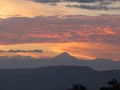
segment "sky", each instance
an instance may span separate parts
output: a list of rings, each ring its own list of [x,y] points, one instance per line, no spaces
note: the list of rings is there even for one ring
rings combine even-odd
[[[87,59],[89,60],[97,58],[101,58],[112,59],[118,61],[120,61],[120,47],[119,49],[120,43],[120,0],[1,0],[0,3],[0,56],[9,56],[9,57],[17,55],[26,56],[31,56],[35,58],[46,58],[53,57],[63,52],[67,52],[77,58]]]

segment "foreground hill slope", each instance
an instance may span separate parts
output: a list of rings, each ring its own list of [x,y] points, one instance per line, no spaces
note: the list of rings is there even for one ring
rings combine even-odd
[[[120,80],[120,72],[119,70],[105,71],[96,71],[87,67],[69,66],[53,66],[51,67],[40,68],[32,69],[6,69],[0,70],[0,90],[66,90],[74,84],[76,84],[80,83],[88,87],[89,90],[99,90],[99,87],[103,86],[107,83],[106,82],[114,78],[117,78],[115,79]]]

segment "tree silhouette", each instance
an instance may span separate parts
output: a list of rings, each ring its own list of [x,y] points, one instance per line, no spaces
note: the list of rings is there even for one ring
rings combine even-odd
[[[108,82],[108,87],[101,87],[100,90],[120,90],[120,82],[119,82],[115,79],[112,80]]]
[[[86,90],[88,89],[84,86],[80,84],[74,84],[72,88],[68,89],[69,90]]]

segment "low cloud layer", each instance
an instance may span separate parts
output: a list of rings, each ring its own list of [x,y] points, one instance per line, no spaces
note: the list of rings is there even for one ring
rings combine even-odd
[[[20,53],[18,52],[25,53],[42,53],[44,51],[40,50],[36,50],[38,49],[34,50],[7,50],[9,51],[0,50],[0,53],[6,52],[9,53]]]

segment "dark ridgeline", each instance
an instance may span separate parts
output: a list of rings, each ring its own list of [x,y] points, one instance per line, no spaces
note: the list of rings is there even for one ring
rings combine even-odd
[[[28,56],[28,57],[17,56],[13,57],[9,58],[11,57],[0,57],[0,69],[11,68],[11,69],[16,68],[35,68],[40,67],[53,66],[53,65],[57,66],[62,65],[69,66],[73,65],[71,66],[87,66],[96,70],[120,70],[120,61],[115,61],[107,59],[97,58],[99,59],[91,60],[92,61],[88,60],[78,59],[72,56],[65,52],[53,58],[47,59],[46,58],[40,59],[35,59],[31,57]]]
[[[79,83],[86,86],[88,90],[99,90],[99,88],[106,85],[106,81],[107,82],[113,78],[117,78],[115,79],[120,80],[120,70],[101,71],[97,71],[87,67],[73,66],[51,66],[53,67],[48,67],[32,69],[4,69],[0,70],[0,90],[66,90],[74,84],[78,84]]]

